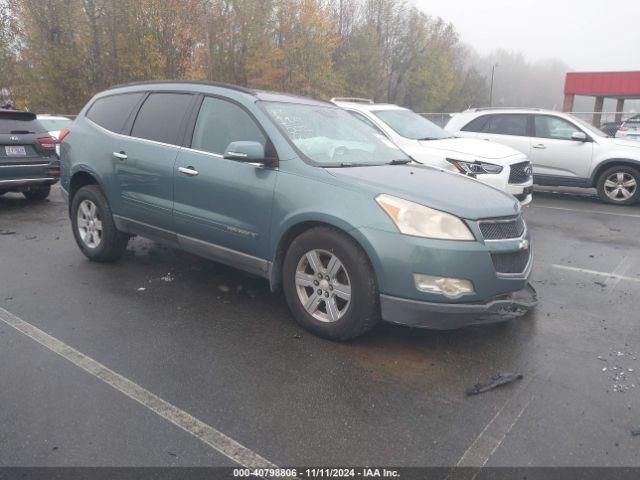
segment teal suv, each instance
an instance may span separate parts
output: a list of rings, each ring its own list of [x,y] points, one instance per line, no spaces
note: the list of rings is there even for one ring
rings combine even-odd
[[[73,233],[80,249],[91,261],[113,261],[121,257],[131,236],[140,235],[268,279],[273,290],[282,289],[295,319],[310,331],[327,338],[341,340],[360,336],[381,320],[405,325],[440,329],[507,320],[524,314],[537,303],[535,292],[527,282],[533,265],[529,236],[517,199],[474,179],[416,164],[383,136],[334,105],[303,97],[208,83],[156,82],[119,86],[96,95],[81,112],[61,146],[61,184],[67,196]]]

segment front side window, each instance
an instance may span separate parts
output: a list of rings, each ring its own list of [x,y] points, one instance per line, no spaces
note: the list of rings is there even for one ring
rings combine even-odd
[[[486,133],[515,136],[528,136],[527,131],[527,115],[515,114],[499,114],[497,115],[492,115],[487,126],[483,129]]]
[[[489,116],[483,115],[473,120],[463,127],[462,126],[461,131],[472,132],[484,132],[488,122]]]
[[[264,102],[265,109],[269,115],[281,129],[293,145],[305,156],[313,162],[325,167],[387,164],[395,160],[409,161],[408,157],[387,139],[356,119],[346,111],[340,108],[331,106],[272,102]]]
[[[120,133],[131,113],[136,105],[143,97],[144,93],[140,92],[139,93],[121,94],[98,98],[90,108],[86,116],[91,120],[102,127],[113,132]]]
[[[391,110],[379,110],[372,112],[397,133],[403,137],[415,140],[437,140],[451,137],[451,135],[443,129],[430,121],[410,110],[402,109],[395,109]]]
[[[192,98],[191,94],[167,93],[152,93],[144,102],[139,111],[132,129],[131,136],[173,145],[177,145],[179,141],[180,128],[185,114]]]
[[[230,143],[237,141],[254,141],[266,146],[266,138],[249,114],[239,106],[227,101],[215,98],[205,97],[202,104],[195,127],[191,146],[193,149],[223,155]]]
[[[572,124],[561,118],[549,116],[535,115],[535,137],[561,140],[571,140],[572,135],[580,130]]]

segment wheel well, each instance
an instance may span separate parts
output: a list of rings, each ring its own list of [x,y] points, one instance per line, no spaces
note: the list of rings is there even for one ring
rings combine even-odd
[[[282,278],[282,269],[286,252],[293,241],[300,235],[313,228],[322,226],[337,230],[351,238],[365,253],[368,256],[361,244],[352,236],[344,230],[331,224],[317,221],[305,221],[297,224],[288,229],[282,237],[279,242],[271,269],[270,276],[270,282],[271,290],[275,292],[281,288]],[[370,259],[369,262],[373,265]]]
[[[92,175],[84,171],[81,171],[74,174],[71,179],[70,183],[69,194],[69,205],[71,205],[74,196],[77,191],[81,188],[87,185],[97,185],[100,183]]]
[[[632,161],[626,160],[615,160],[603,164],[599,166],[594,173],[591,182],[593,186],[597,186],[599,178],[602,173],[610,168],[618,166],[623,166],[632,168],[636,170],[640,171],[640,163]]]

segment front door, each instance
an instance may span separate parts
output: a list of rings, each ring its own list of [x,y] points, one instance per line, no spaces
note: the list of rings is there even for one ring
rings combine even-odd
[[[574,182],[580,183],[589,177],[593,152],[593,142],[576,141],[571,139],[572,133],[583,132],[576,126],[561,118],[549,115],[535,115],[534,126],[534,134],[530,157],[535,175],[544,179],[544,175],[553,181],[555,176],[567,178]]]
[[[174,180],[174,213],[175,229],[182,247],[209,258],[263,274],[266,267],[264,260],[268,257],[269,231],[273,198],[277,175],[277,169],[222,158],[229,143],[236,141],[255,141],[267,145],[268,139],[253,118],[244,108],[233,102],[215,97],[204,97],[195,125],[190,148],[181,149],[175,165]]]

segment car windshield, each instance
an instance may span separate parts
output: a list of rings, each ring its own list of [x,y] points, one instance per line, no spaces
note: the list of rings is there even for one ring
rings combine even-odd
[[[273,120],[278,124],[292,143],[310,160],[322,166],[331,167],[345,167],[388,164],[393,163],[406,163],[411,160],[389,140],[338,107],[277,102],[264,102],[265,109]]]
[[[39,122],[49,131],[57,131],[70,127],[68,126],[73,122],[69,119],[63,118],[38,118]]]
[[[410,110],[404,109],[393,109],[391,110],[379,110],[373,111],[374,114],[393,129],[397,133],[403,137],[416,140],[435,140],[447,138],[451,138],[451,134],[430,121]]]
[[[591,124],[585,121],[574,115],[571,115],[572,119],[577,123],[583,128],[593,135],[605,137],[610,137],[606,133],[597,128]]]

